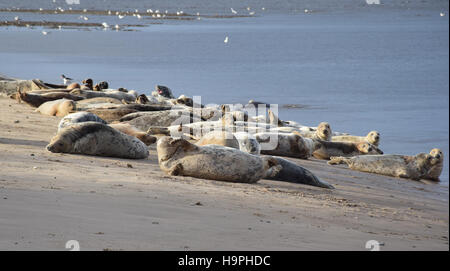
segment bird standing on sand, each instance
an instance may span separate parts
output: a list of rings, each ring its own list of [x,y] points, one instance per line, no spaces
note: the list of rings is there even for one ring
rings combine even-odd
[[[62,80],[63,78],[64,85],[66,85],[70,84],[73,79],[71,78],[66,77],[63,73],[61,76]]]

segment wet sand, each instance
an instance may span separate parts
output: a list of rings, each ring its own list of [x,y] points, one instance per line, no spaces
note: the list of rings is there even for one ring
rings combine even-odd
[[[149,158],[144,160],[132,160],[50,153],[44,148],[56,131],[59,118],[40,115],[27,105],[0,96],[0,250],[64,250],[67,240],[78,240],[82,250],[365,250],[365,241],[376,240],[383,244],[380,250],[448,250],[448,189],[436,185],[352,171],[343,167],[332,167],[319,160],[292,160],[309,169],[320,178],[334,185],[337,189],[329,190],[297,184],[263,180],[255,184],[237,184],[184,177],[168,177],[158,167],[155,147],[151,145]]]

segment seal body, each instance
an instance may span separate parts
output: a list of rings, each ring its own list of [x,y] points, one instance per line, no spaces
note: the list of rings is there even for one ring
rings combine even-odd
[[[256,133],[254,136],[260,144],[266,143],[264,144],[272,145],[268,148],[264,147],[264,145],[261,146],[261,153],[269,155],[284,156],[304,159],[308,159],[311,155],[312,151],[309,147],[305,141],[302,136],[296,134],[276,133]]]
[[[122,122],[126,122],[142,130],[147,130],[153,126],[163,127],[167,127],[177,123],[192,123],[193,119],[193,115],[189,112],[182,110],[166,110],[162,111],[153,111],[139,112],[128,114],[119,119]]]
[[[429,154],[433,157],[435,158],[433,163],[430,169],[424,178],[427,179],[435,181],[439,181],[439,178],[442,172],[443,168],[444,157],[443,153],[440,149],[436,148],[431,150]]]
[[[75,105],[74,101],[66,99],[60,99],[58,100],[46,102],[40,105],[35,111],[35,112],[39,112],[44,115],[53,116],[63,117],[69,114],[70,113],[75,111]]]
[[[92,113],[88,112],[75,112],[77,113],[72,113],[62,118],[58,126],[58,131],[71,125],[76,123],[87,122],[91,121],[92,122],[96,122],[100,123],[107,124],[106,121],[105,121],[96,115]]]
[[[326,182],[322,181],[312,173],[308,170],[293,162],[283,158],[274,156],[274,160],[275,158],[279,164],[282,168],[277,174],[271,177],[268,177],[268,179],[297,183],[331,189],[334,189],[334,187]]]
[[[38,107],[44,103],[46,102],[58,100],[63,99],[67,99],[75,101],[85,99],[82,97],[70,94],[66,92],[60,92],[62,91],[54,92],[50,92],[46,91],[42,93],[34,92],[25,93],[19,91],[15,96],[16,100],[25,102],[26,103],[34,107]]]
[[[332,137],[332,141],[335,142],[351,142],[355,143],[362,142],[367,142],[373,145],[378,147],[379,145],[380,136],[379,132],[375,131],[372,131],[368,133],[366,137],[348,135],[334,136]]]
[[[335,156],[352,157],[352,156],[368,154],[383,154],[383,152],[376,147],[366,142],[353,143],[347,142],[331,142],[327,141],[317,140],[318,143],[320,143],[319,148],[314,151],[313,155],[315,158],[328,160],[330,157]]]
[[[147,133],[142,131],[131,125],[127,123],[113,123],[115,124],[110,124],[109,126],[125,134],[136,137],[148,146],[156,142],[157,138]]]
[[[216,145],[200,146],[194,145],[183,139],[174,139],[170,137],[161,137],[157,143],[158,160],[161,169],[170,175],[177,175],[216,180],[222,181],[237,182],[254,183],[263,178],[276,174],[281,168],[273,158],[269,157],[261,158],[261,157],[245,153],[233,148],[225,147]]]
[[[67,153],[102,156],[135,159],[143,159],[148,157],[148,149],[146,145],[135,137],[124,134],[109,126],[98,122],[84,122],[71,125],[59,131],[55,137],[53,137],[49,145],[47,145],[47,150],[56,153]]]
[[[204,135],[204,136],[195,144],[199,146],[212,145],[217,145],[229,147],[237,149],[240,149],[239,143],[235,136],[232,133],[224,131],[213,131]]]
[[[427,174],[433,163],[434,158],[430,154],[421,153],[414,156],[394,155],[369,155],[349,157],[332,157],[328,164],[334,165],[337,164],[347,164],[349,168],[354,170],[385,175],[389,176],[419,180]]]

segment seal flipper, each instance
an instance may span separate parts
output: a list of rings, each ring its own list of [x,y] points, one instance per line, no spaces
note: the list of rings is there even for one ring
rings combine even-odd
[[[181,176],[182,174],[183,168],[182,164],[177,164],[175,165],[169,169],[168,174],[172,176]]]
[[[329,158],[331,159],[327,162],[327,164],[332,165],[344,164],[345,162],[345,158],[343,157],[342,157],[333,156]]]

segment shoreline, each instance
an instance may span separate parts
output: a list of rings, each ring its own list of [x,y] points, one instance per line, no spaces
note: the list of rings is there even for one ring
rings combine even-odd
[[[184,177],[167,176],[158,167],[155,146],[151,146],[149,159],[133,160],[63,154],[52,154],[44,148],[55,132],[60,118],[44,116],[34,112],[32,107],[0,96],[0,160],[3,164],[0,179],[1,221],[0,250],[64,250],[65,241],[74,239],[80,242],[81,250],[213,250],[283,250],[365,250],[365,241],[377,240],[384,244],[380,250],[448,250],[448,187],[353,171],[346,168],[326,166],[326,161],[290,159],[336,187],[332,190],[291,183],[263,180],[254,185],[213,181]]]

